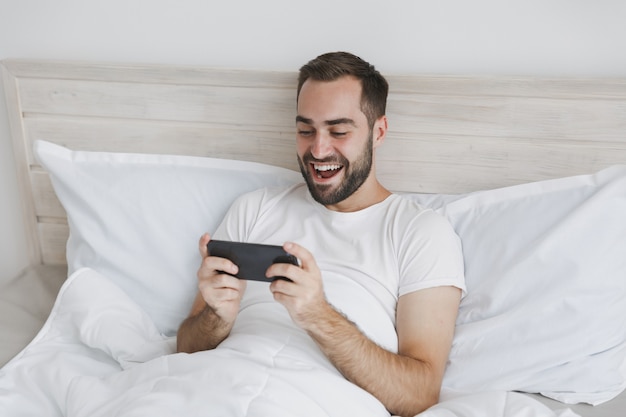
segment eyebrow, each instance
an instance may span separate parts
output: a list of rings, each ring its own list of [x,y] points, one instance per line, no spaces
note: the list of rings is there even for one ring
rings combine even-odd
[[[356,126],[356,124],[353,119],[347,118],[338,118],[340,119],[336,119],[325,121],[324,124],[330,126],[345,124],[350,124],[348,125]],[[302,116],[298,115],[297,117],[296,115],[296,122],[299,122],[304,123],[309,125],[313,125],[314,124],[312,119],[306,118]]]

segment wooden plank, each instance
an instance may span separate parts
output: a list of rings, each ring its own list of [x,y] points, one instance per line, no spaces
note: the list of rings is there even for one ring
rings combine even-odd
[[[386,143],[377,151],[377,169],[381,182],[394,191],[454,194],[501,187],[547,179],[595,172],[613,164],[626,164],[626,138],[621,142],[565,141],[559,139],[496,138],[479,141],[467,136],[446,137],[430,135],[418,138],[408,137],[387,138]]]
[[[65,115],[198,122],[208,122],[218,125],[235,125],[253,130],[273,126],[293,126],[295,118],[295,94],[292,90],[271,88],[250,88],[211,86],[165,85],[152,84],[38,79],[22,79],[20,83],[20,99],[23,112]]]
[[[404,95],[391,97],[388,104],[388,114],[390,126],[390,133],[410,134],[471,135],[476,136],[478,140],[484,137],[520,137],[535,138],[556,137],[567,140],[619,141],[626,136],[626,100],[574,99],[554,99],[526,97],[507,97],[417,96]]]
[[[390,93],[394,94],[425,95],[443,95],[473,97],[479,96],[490,97],[527,97],[561,99],[570,98],[578,98],[622,99],[626,98],[626,79],[622,78],[592,77],[585,78],[575,77],[533,77],[511,76],[474,76],[414,74],[410,75],[399,75],[393,74],[386,77],[390,86]]]
[[[57,197],[48,174],[42,171],[35,170],[31,174],[33,194],[33,198],[36,211],[36,215],[38,219],[43,217],[62,218],[66,218],[66,213],[58,198]]]
[[[42,263],[49,265],[67,265],[66,254],[66,243],[69,236],[69,228],[67,224],[57,223],[38,223],[38,227],[42,248]]]
[[[187,123],[164,121],[145,121],[129,119],[113,119],[37,116],[24,119],[26,130],[30,165],[38,165],[32,154],[32,143],[37,139],[47,140],[75,150],[192,155],[260,162],[292,169],[298,169],[295,154],[295,135],[292,127],[283,131],[244,131],[233,128],[225,128],[202,123]]]
[[[225,68],[221,68],[133,63],[88,62],[72,61],[48,61],[21,59],[8,59],[1,62],[12,74],[21,79],[33,78],[52,79],[105,81],[152,84],[232,86],[250,88],[266,87],[274,89],[279,88],[293,89],[297,81],[297,73],[293,71],[259,71]]]
[[[20,92],[18,88],[18,79],[6,68],[2,65],[1,69],[6,101],[7,105],[9,125],[11,133],[12,144],[17,172],[17,178],[22,197],[21,200],[22,208],[24,213],[25,229],[28,254],[28,258],[31,264],[36,265],[42,263],[42,256],[36,222],[35,209],[33,199],[33,192],[31,186],[29,175],[29,170],[26,145],[24,138],[24,130],[21,116],[22,114],[20,104]]]

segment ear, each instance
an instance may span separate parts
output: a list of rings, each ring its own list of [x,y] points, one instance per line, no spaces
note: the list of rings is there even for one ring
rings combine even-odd
[[[387,116],[383,115],[375,121],[373,129],[373,147],[375,148],[379,146],[384,142],[388,128],[388,123]]]

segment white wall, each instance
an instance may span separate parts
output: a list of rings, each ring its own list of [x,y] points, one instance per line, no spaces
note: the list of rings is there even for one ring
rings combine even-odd
[[[318,0],[307,3],[295,0],[230,0],[226,1],[194,0],[0,0],[0,58],[33,58],[166,63],[173,64],[296,70],[301,64],[320,53],[332,50],[349,50],[372,62],[384,73],[416,73],[626,76],[626,3],[622,0],[391,0]],[[26,265],[17,190],[5,105],[0,102],[0,280],[16,273]]]

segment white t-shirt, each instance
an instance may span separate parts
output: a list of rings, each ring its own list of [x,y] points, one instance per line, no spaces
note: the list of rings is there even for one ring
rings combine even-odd
[[[312,198],[305,183],[285,188],[273,188],[257,190],[239,198],[233,205],[213,237],[219,239],[280,245],[287,241],[297,242],[312,253],[322,273],[325,293],[329,302],[351,320],[372,340],[392,352],[397,352],[397,335],[395,331],[395,316],[398,297],[414,291],[439,286],[454,286],[465,290],[463,259],[460,240],[447,220],[438,214],[394,193],[383,201],[360,211],[346,213],[329,210]],[[274,302],[266,283],[249,282],[241,309],[248,309],[258,303]]]

